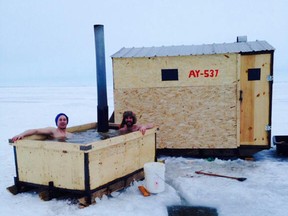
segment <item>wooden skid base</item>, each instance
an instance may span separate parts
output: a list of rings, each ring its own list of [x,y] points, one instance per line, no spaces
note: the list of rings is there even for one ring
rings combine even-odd
[[[215,157],[224,159],[237,158],[244,158],[251,157],[256,153],[265,149],[269,149],[269,147],[265,146],[259,146],[255,147],[247,146],[241,146],[241,147],[234,149],[170,149],[166,148],[162,149],[157,149],[157,153],[156,151],[157,157],[159,157],[164,155],[167,156],[172,156],[193,157],[201,157],[199,158]]]
[[[38,193],[39,197],[44,201],[48,201],[54,198],[59,199],[70,199],[74,201],[72,203],[78,204],[80,208],[86,207],[91,204],[96,203],[95,199],[100,198],[104,195],[109,195],[113,192],[121,190],[131,185],[133,181],[144,180],[144,173],[143,168],[139,170],[134,172],[128,175],[115,180],[97,188],[93,190],[87,191],[81,191],[65,190],[53,187],[53,183],[49,183],[49,186],[34,185],[29,183],[21,182],[17,181],[17,178],[15,178],[15,184],[7,188],[8,191],[14,195],[20,193],[32,191]]]
[[[85,196],[78,199],[79,205],[80,207],[84,207],[88,206],[93,203],[96,203],[95,199],[97,198],[101,198],[104,195],[109,195],[113,192],[118,191],[127,187],[130,186],[133,181],[142,180],[144,179],[144,172],[142,168],[140,171],[134,173],[122,178],[116,180],[98,188],[99,189],[93,190],[95,191],[89,195],[91,196]]]

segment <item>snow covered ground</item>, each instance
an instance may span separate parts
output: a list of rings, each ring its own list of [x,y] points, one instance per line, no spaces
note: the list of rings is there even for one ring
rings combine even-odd
[[[65,200],[54,200],[47,202],[41,201],[35,193],[25,193],[14,196],[7,191],[6,187],[13,185],[13,179],[15,175],[14,158],[12,148],[8,143],[9,138],[27,129],[50,126],[54,126],[54,118],[58,112],[64,112],[70,117],[69,126],[77,125],[96,121],[97,112],[96,87],[1,87],[0,92],[0,120],[1,124],[0,147],[1,164],[0,169],[0,214],[18,216],[50,216],[55,215],[64,216],[68,215],[83,216],[128,215],[163,216],[168,215],[167,206],[184,204],[185,205],[214,207],[220,216],[286,216],[288,211],[288,158],[276,156],[275,147],[256,154],[254,161],[234,160],[227,161],[218,159],[211,161],[200,159],[176,157],[163,157],[166,163],[165,183],[166,187],[164,192],[148,197],[143,197],[138,190],[138,186],[145,182],[136,182],[125,190],[113,193],[111,197],[105,196],[94,205],[81,209]],[[274,82],[272,135],[288,135],[288,98],[286,90],[288,86],[288,82]],[[248,178],[242,182],[235,180],[194,174],[197,170]],[[112,92],[110,88],[108,97],[110,114],[113,110],[113,97]]]

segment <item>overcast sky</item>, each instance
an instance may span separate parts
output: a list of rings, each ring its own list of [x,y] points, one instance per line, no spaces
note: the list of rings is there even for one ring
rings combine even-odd
[[[81,84],[96,85],[96,69],[94,34],[93,25],[98,24],[104,24],[107,78],[108,85],[112,85],[112,61],[110,56],[123,47],[132,47],[178,45],[194,45],[216,43],[225,43],[235,42],[237,36],[247,35],[248,41],[265,40],[275,48],[274,67],[274,74],[288,72],[288,23],[288,0],[243,0],[239,1],[225,0],[130,0],[23,0],[0,0],[0,86],[9,85],[33,85],[44,82],[53,85],[73,85],[77,82]]]

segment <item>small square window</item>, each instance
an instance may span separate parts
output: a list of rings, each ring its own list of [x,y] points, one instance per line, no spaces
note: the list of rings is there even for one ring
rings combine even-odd
[[[253,81],[260,80],[261,78],[261,69],[259,68],[255,68],[251,69],[248,69],[248,81]]]
[[[162,77],[162,81],[177,81],[178,79],[178,69],[162,69],[161,72]]]

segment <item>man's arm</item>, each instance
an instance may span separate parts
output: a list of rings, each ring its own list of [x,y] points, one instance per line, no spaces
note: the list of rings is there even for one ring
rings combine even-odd
[[[20,134],[13,137],[12,140],[13,142],[24,138],[24,137],[32,135],[52,135],[54,130],[55,130],[55,129],[51,127],[46,127],[48,128],[33,129],[27,130],[22,133],[20,133]]]
[[[138,130],[144,135],[147,129],[150,129],[154,127],[154,124],[150,123],[150,124],[139,126],[139,129]]]

